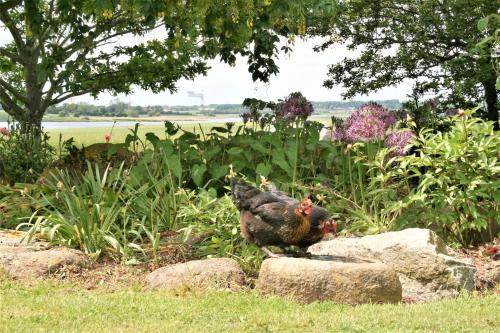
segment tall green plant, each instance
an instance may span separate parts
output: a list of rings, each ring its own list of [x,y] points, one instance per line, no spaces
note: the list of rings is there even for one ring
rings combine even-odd
[[[189,204],[182,206],[179,212],[179,216],[186,238],[190,236],[202,236],[201,241],[195,245],[196,252],[199,256],[228,257],[232,257],[239,261],[243,268],[248,272],[255,274],[258,270],[263,259],[261,251],[254,245],[246,243],[240,233],[239,226],[239,212],[234,205],[230,196],[226,194],[220,198],[217,197],[217,192],[213,189],[189,193]]]
[[[99,257],[107,248],[112,248],[123,255],[125,250],[116,235],[120,228],[118,221],[121,217],[126,224],[127,218],[126,209],[123,205],[122,196],[124,185],[120,178],[121,169],[111,173],[108,166],[102,175],[98,167],[93,170],[89,163],[88,171],[83,177],[81,182],[77,182],[67,171],[62,171],[53,175],[46,185],[56,195],[52,196],[44,195],[46,205],[40,215],[34,215],[27,224],[22,224],[18,227],[30,226],[30,231],[28,235],[29,240],[37,232],[48,237],[52,243],[78,248],[94,258]]]
[[[500,165],[499,161],[500,147],[500,136],[494,131],[492,122],[486,122],[472,116],[475,110],[460,111],[453,119],[453,125],[448,133],[433,133],[429,130],[422,130],[417,138],[417,154],[401,158],[411,171],[418,175],[420,180],[417,190],[410,198],[422,208],[420,217],[427,225],[437,229],[444,237],[464,245],[468,245],[481,240],[479,233],[486,231],[487,236],[484,240],[491,240],[498,235],[500,191]]]
[[[323,186],[310,187],[311,192],[317,196],[330,211],[334,212],[347,231],[358,234],[373,234],[393,230],[397,230],[407,225],[401,223],[401,218],[412,203],[406,198],[411,191],[408,178],[412,177],[405,166],[400,163],[398,157],[391,157],[391,150],[387,148],[380,148],[371,159],[366,146],[373,143],[363,143],[359,142],[348,147],[345,152],[347,174],[346,178],[351,184],[348,188],[343,187],[343,181]]]

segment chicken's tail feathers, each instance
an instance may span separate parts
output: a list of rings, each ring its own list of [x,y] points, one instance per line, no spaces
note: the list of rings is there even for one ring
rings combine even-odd
[[[243,203],[247,200],[262,192],[256,187],[250,185],[243,180],[234,176],[231,180],[232,199],[238,209],[242,209]]]

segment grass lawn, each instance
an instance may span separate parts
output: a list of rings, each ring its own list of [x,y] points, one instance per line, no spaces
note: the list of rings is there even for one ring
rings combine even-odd
[[[78,148],[82,145],[87,146],[96,143],[105,142],[104,135],[111,132],[111,127],[98,127],[94,128],[59,129],[48,130],[47,132],[50,136],[50,143],[54,146],[58,146],[60,134],[63,141],[73,137]],[[213,126],[225,127],[224,122],[210,123],[204,122],[201,119],[199,123],[185,124],[179,124],[182,129],[202,135],[201,130],[206,134],[207,134]],[[149,132],[155,133],[159,138],[165,138],[165,129],[163,125],[141,125],[139,128],[139,137],[144,140],[145,138],[145,134]],[[120,143],[124,142],[126,136],[131,133],[132,127],[122,126],[118,126],[113,128],[111,143]],[[318,117],[314,119],[328,125],[329,123],[325,117]],[[236,123],[232,131],[236,133],[237,127],[243,123]]]
[[[413,305],[368,305],[358,306],[336,305],[329,302],[305,305],[279,299],[262,299],[254,292],[241,293],[219,292],[190,292],[179,295],[158,291],[142,291],[138,289],[121,289],[110,292],[100,288],[89,291],[78,285],[61,282],[35,282],[27,285],[3,279],[0,283],[0,332],[177,332],[385,332],[497,332],[500,327],[500,295],[476,297],[463,296],[455,300]]]
[[[56,129],[47,131],[50,136],[50,142],[53,146],[57,146],[59,142],[59,136],[62,135],[62,140],[66,140],[72,137],[79,148],[82,145],[87,146],[94,143],[105,142],[104,135],[111,132],[111,127],[97,127],[95,128],[58,129]],[[145,139],[145,134],[149,132],[155,133],[161,139],[165,138],[165,127],[162,125],[140,125],[138,133],[139,137],[143,140]],[[127,135],[131,133],[132,128],[123,126],[113,128],[111,143],[123,143]],[[191,131],[195,130],[195,133],[202,135],[198,124],[180,124],[181,128]],[[201,127],[205,133],[208,133],[212,127],[225,125],[222,123],[201,123]]]

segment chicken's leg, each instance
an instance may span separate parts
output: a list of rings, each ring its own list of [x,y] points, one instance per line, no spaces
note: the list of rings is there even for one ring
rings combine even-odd
[[[265,252],[268,257],[273,258],[286,257],[286,255],[278,254],[274,253],[267,248],[268,247],[263,246],[262,248],[261,246],[261,250]]]

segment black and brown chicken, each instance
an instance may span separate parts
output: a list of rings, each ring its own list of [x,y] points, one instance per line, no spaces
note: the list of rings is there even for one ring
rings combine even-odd
[[[278,191],[262,191],[235,177],[231,181],[232,194],[233,200],[240,212],[240,227],[242,235],[248,242],[256,244],[271,258],[280,256],[270,251],[266,246],[277,246],[283,249],[289,246],[297,246],[302,250],[320,241],[326,233],[336,232],[336,224],[327,210],[313,204],[309,198],[300,201]]]

